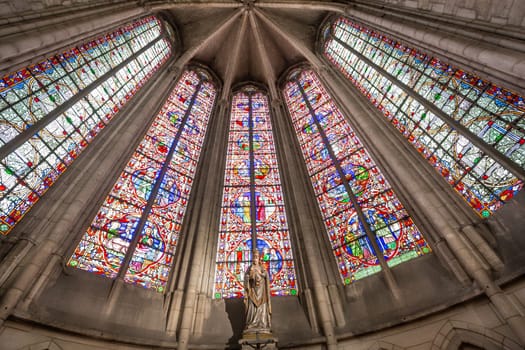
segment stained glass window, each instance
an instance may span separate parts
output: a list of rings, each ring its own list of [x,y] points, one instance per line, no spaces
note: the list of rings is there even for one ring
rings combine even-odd
[[[160,292],[164,291],[175,251],[186,209],[209,118],[215,101],[216,89],[207,74],[200,70],[189,70],[184,73],[154,121],[85,233],[67,265],[112,278],[121,275],[126,282],[154,289]]]
[[[215,298],[239,297],[243,295],[243,287],[244,273],[251,264],[253,250],[257,248],[270,277],[270,289],[272,295],[297,295],[296,278],[292,251],[276,154],[275,150],[267,96],[261,91],[251,86],[247,86],[232,98],[230,127],[220,224],[214,292]]]
[[[324,222],[343,281],[347,284],[380,271],[382,260],[387,262],[387,266],[393,266],[430,252],[430,248],[384,176],[326,91],[314,72],[310,70],[296,70],[290,76],[284,90],[285,98]]]
[[[325,34],[323,53],[388,119],[468,203],[481,217],[488,217],[523,188],[523,183],[511,172],[476,146],[470,141],[477,138],[493,147],[521,167],[525,168],[525,103],[522,97],[427,55],[344,18],[339,18],[332,23],[331,31]],[[457,122],[466,128],[466,134],[458,132],[449,120]]]
[[[131,23],[96,39],[79,45],[0,79],[0,233],[7,235],[35,203],[89,144],[100,131],[171,55],[170,43],[164,38],[159,20],[154,17],[147,17]]]

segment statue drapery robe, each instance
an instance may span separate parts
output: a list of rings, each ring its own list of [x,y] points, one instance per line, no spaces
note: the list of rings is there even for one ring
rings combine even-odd
[[[269,275],[265,268],[259,264],[252,264],[246,272],[244,281],[246,314],[245,332],[270,332],[271,324],[270,317],[271,313],[270,294]]]

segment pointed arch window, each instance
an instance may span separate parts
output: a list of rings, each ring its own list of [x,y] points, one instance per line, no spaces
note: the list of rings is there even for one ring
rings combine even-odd
[[[162,23],[156,18],[151,16],[133,22],[88,42],[80,44],[45,60],[8,75],[0,79],[0,234],[8,234],[30,209],[125,104],[149,79],[171,55],[171,46],[162,28]]]
[[[254,86],[246,86],[240,91],[234,94],[232,99],[230,126],[220,225],[214,291],[215,298],[239,297],[243,295],[243,288],[244,273],[252,262],[252,254],[254,249],[258,250],[269,273],[271,295],[297,295],[297,290],[295,270],[288,226],[274,142],[267,95]]]
[[[284,90],[285,98],[324,222],[343,281],[347,284],[403,262],[430,252],[430,248],[379,168],[372,159],[315,74],[312,70],[305,69],[295,71],[290,74]]]
[[[158,114],[98,212],[69,260],[67,265],[112,278],[121,277],[127,282],[162,292],[165,288],[186,209],[209,118],[215,102],[216,88],[207,73],[199,69],[185,71],[170,96]]]
[[[481,217],[488,217],[523,188],[523,182],[515,175],[525,168],[525,104],[523,97],[490,83],[463,70],[454,67],[351,21],[341,16],[323,28],[323,55],[334,65],[369,99],[466,201]],[[500,163],[506,158],[517,165],[514,169]]]

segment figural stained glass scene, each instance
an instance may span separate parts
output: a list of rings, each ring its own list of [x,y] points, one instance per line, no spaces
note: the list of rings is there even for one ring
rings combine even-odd
[[[69,260],[68,265],[112,278],[121,277],[127,282],[163,292],[166,286],[185,214],[210,115],[214,105],[216,89],[209,76],[203,70],[187,70],[182,76],[163,106],[109,194]]]
[[[322,55],[364,94],[473,209],[482,219],[490,216],[524,187],[516,175],[483,147],[487,144],[517,166],[525,168],[524,101],[520,96],[434,58],[341,16],[328,22],[322,31]],[[173,54],[163,23],[153,15],[133,21],[0,79],[0,232],[6,236],[68,167]],[[90,224],[69,260],[67,265],[163,292],[167,285],[206,134],[209,119],[214,110],[218,86],[204,69],[193,68],[185,70]],[[333,256],[345,285],[431,252],[429,244],[400,199],[351,126],[352,118],[339,109],[313,68],[298,68],[287,76],[282,92],[308,177]],[[271,98],[264,88],[249,84],[233,92],[230,98],[229,128],[221,202],[213,294],[216,299],[242,296],[244,272],[253,263],[252,251],[259,251],[270,277],[272,295],[297,295],[298,289],[295,264],[269,104]]]
[[[342,279],[347,284],[380,271],[382,258],[390,267],[400,263],[430,252],[430,248],[385,177],[370,156],[349,124],[327,92],[315,73],[308,69],[299,69],[291,73],[284,90],[285,99],[309,174],[310,178]]]
[[[165,62],[171,56],[171,45],[162,33],[161,21],[151,16],[130,23],[91,41],[85,42],[59,54],[3,77],[0,81],[0,232],[7,235],[47,190],[120,110]]]
[[[523,188],[523,184],[510,169],[482,149],[484,144],[497,151],[521,168],[525,168],[525,104],[523,97],[486,81],[464,70],[457,68],[343,17],[332,21],[324,30],[323,54],[335,66],[375,105],[394,126],[468,203],[480,217],[488,217],[513,197]]]
[[[3,0],[0,9],[0,350],[76,349],[237,350],[368,350],[377,349],[444,350],[525,350],[525,0],[47,0]]]
[[[270,114],[268,97],[264,91],[254,86],[249,85],[232,95],[231,111],[221,216],[220,221],[214,291],[215,298],[242,297],[244,274],[252,262],[252,255],[254,248],[258,251],[270,277],[270,291],[272,295],[297,295],[296,277],[289,230],[283,196]]]

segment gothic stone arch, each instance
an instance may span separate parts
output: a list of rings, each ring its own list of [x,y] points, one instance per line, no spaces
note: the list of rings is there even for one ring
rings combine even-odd
[[[444,324],[434,339],[432,346],[432,350],[459,350],[461,345],[468,344],[476,346],[486,350],[518,350],[522,347],[513,340],[499,333],[481,326],[460,321],[451,320]]]

